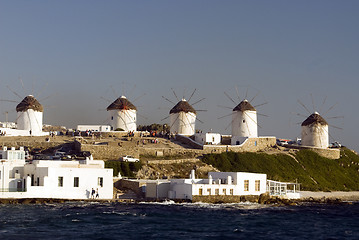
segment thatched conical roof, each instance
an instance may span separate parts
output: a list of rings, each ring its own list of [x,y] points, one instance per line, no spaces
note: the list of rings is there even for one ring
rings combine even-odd
[[[43,112],[43,107],[34,96],[30,95],[27,95],[16,107],[16,111],[19,112],[24,112],[30,109],[32,109],[35,111],[39,112]]]
[[[195,114],[196,114],[196,110],[184,99],[183,99],[177,103],[170,111],[170,114],[175,113],[184,112],[189,113],[187,112],[191,112]]]
[[[300,125],[303,126],[308,126],[312,124],[315,124],[328,125],[328,123],[326,121],[319,113],[316,112],[312,114]]]
[[[118,98],[112,103],[107,107],[107,111],[112,110],[137,110],[137,108],[124,96],[122,96]]]
[[[256,109],[250,104],[248,100],[244,99],[246,100],[241,101],[233,110],[234,111],[242,111],[240,112],[249,111],[256,111]]]

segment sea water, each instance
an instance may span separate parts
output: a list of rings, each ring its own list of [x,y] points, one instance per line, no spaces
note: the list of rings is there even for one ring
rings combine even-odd
[[[128,204],[120,203],[102,203],[68,202],[69,203],[56,204],[0,205],[0,239],[359,239],[359,203],[334,205],[314,204],[308,204],[297,206],[280,206],[243,203],[239,204],[176,204],[172,202]]]

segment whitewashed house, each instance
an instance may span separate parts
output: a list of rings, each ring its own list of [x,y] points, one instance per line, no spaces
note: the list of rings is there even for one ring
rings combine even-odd
[[[319,148],[328,148],[329,146],[329,135],[328,124],[324,118],[317,112],[315,112],[309,116],[301,125],[301,145]]]
[[[136,131],[137,129],[137,123],[136,125],[137,117],[136,119],[137,112],[137,108],[124,96],[120,96],[122,97],[117,98],[114,102],[107,107],[107,111],[109,112],[110,116],[110,122],[111,130],[121,129],[124,131]]]
[[[23,149],[15,150],[14,148],[10,149],[4,148],[0,152],[2,158],[0,162],[0,189],[3,189],[0,193],[0,198],[47,198],[70,199],[86,199],[90,198],[92,189],[98,190],[99,195],[99,199],[113,199],[113,170],[104,168],[104,161],[100,160],[91,160],[91,159],[71,161],[37,160],[30,162],[25,162],[25,153]]]
[[[197,133],[193,136],[195,137],[195,141],[203,145],[217,145],[221,143],[221,134],[217,133]]]
[[[151,180],[146,185],[146,198],[159,199],[167,199],[165,198],[176,200],[182,199],[187,200],[193,200],[193,196],[237,196],[256,195],[258,196],[264,193],[268,193],[272,196],[276,196],[286,198],[299,198],[300,194],[297,192],[298,188],[292,187],[296,184],[278,182],[267,180],[267,175],[265,174],[242,172],[208,172],[208,179],[197,179],[195,176],[195,171],[192,170],[189,179]]]
[[[169,193],[169,199],[188,199],[192,200],[193,195],[205,196],[214,195],[231,195],[235,196],[250,195],[259,195],[266,192],[266,174],[251,173],[241,172],[208,172],[208,179],[196,179],[195,176],[194,169],[191,174],[189,179],[175,179],[171,180],[171,190]]]
[[[195,132],[196,112],[196,110],[184,99],[183,99],[177,103],[170,111],[170,129],[171,133],[176,134],[191,136],[196,133]]]
[[[77,125],[77,128],[75,128],[79,131],[84,131],[89,130],[99,132],[107,132],[111,131],[111,126],[109,125]]]

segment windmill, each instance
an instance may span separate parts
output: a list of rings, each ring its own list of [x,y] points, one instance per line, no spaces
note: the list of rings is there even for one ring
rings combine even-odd
[[[197,111],[205,111],[203,110],[195,110],[192,105],[194,105],[200,102],[206,98],[202,98],[191,105],[189,102],[192,98],[196,91],[195,88],[191,95],[187,101],[184,96],[180,101],[177,96],[177,95],[172,88],[173,93],[177,100],[177,104],[167,98],[163,96],[162,97],[171,103],[175,105],[169,112],[169,116],[161,120],[170,118],[170,130],[172,134],[178,134],[183,135],[190,136],[195,134],[195,124],[196,120],[200,121],[197,117]]]
[[[35,97],[31,95],[27,95],[16,107],[17,115],[17,129],[20,130],[28,130],[30,135],[41,135],[42,131],[43,119],[43,107]]]
[[[109,113],[110,117],[110,122],[111,130],[121,129],[124,131],[136,131],[137,126],[136,123],[137,118],[136,120],[137,108],[124,96],[122,96],[118,98],[106,108]]]
[[[147,94],[145,93],[135,98],[132,102],[126,97],[124,93],[126,90],[125,82],[122,82],[122,95],[113,102],[106,98],[100,97],[111,104],[106,109],[109,114],[109,116],[106,120],[111,127],[111,130],[116,130],[129,131],[133,132],[137,130],[137,115],[141,116],[141,117],[146,119],[147,118],[141,115],[137,112],[137,107],[132,103],[135,102]],[[137,86],[133,85],[128,93],[130,95],[132,95]],[[115,96],[119,96],[119,95],[112,86],[110,88]]]
[[[245,96],[241,101],[238,90],[236,86],[237,97],[240,102],[239,104],[225,92],[224,93],[229,100],[236,105],[233,109],[231,107],[232,112],[231,114],[218,118],[219,119],[228,116],[232,116],[231,127],[232,128],[231,133],[232,137],[231,138],[231,145],[239,145],[244,142],[248,138],[258,138],[258,124],[257,115],[267,116],[262,114],[257,114],[257,111],[255,107],[261,106],[268,103],[267,102],[260,104],[254,107],[251,103],[254,99],[258,96],[259,92],[251,99],[247,101],[248,88]]]
[[[16,108],[17,116],[16,120],[18,132],[12,134],[19,135],[27,135],[40,136],[46,134],[42,132],[43,124],[43,116],[44,108],[36,98],[32,95],[27,95],[26,97],[22,98],[18,93],[13,90],[8,86],[6,86],[10,92],[11,92],[16,96],[21,99],[21,102],[17,104]],[[25,90],[24,84],[21,78],[19,78],[22,86],[23,90]],[[18,102],[13,100],[6,100],[2,99],[0,101],[11,102]],[[45,100],[51,96],[44,98]],[[44,87],[48,85],[45,83]],[[44,90],[42,88],[40,91]],[[6,116],[7,118],[7,113]]]
[[[312,94],[311,94],[313,109],[313,113],[311,113],[307,107],[300,101],[298,99],[298,103],[310,114],[301,124],[301,145],[306,146],[318,148],[324,148],[324,149],[329,147],[329,140],[330,136],[329,131],[329,126],[328,122],[324,118],[324,117],[320,115],[318,111],[315,110],[315,106],[314,101]],[[336,116],[334,117],[329,117],[326,119],[343,118],[343,116]],[[328,109],[324,114],[326,114],[334,108],[336,104]],[[341,129],[341,128],[331,125],[330,126],[334,128]],[[322,105],[326,104],[325,103],[326,99],[325,97]],[[301,113],[296,115],[301,116]]]

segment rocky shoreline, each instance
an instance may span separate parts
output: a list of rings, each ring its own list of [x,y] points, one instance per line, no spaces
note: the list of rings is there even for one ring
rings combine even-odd
[[[301,192],[302,197],[299,199],[288,199],[276,197],[271,197],[267,194],[263,194],[258,197],[250,196],[242,196],[239,202],[250,202],[262,204],[283,205],[297,205],[309,203],[330,204],[350,204],[354,202],[359,202],[359,191],[353,192],[314,192],[305,191]],[[0,200],[0,204],[52,204],[70,202],[87,202],[110,203],[128,203],[151,202],[162,202],[166,200],[151,200],[140,198],[116,199],[98,200],[100,199],[61,199],[39,198],[30,198],[16,199],[2,198]],[[226,202],[220,201],[215,201],[210,203],[220,204]],[[180,203],[185,201],[174,201]]]

